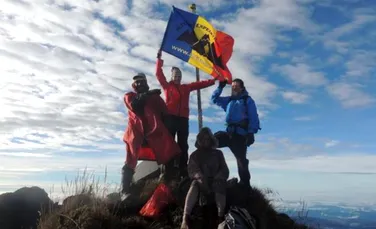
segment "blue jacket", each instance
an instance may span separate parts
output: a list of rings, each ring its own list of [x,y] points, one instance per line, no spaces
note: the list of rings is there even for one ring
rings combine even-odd
[[[241,135],[245,135],[249,133],[253,133],[254,134],[258,132],[259,128],[259,119],[256,106],[254,100],[250,97],[248,93],[245,88],[241,95],[235,96],[220,96],[222,92],[222,88],[218,87],[213,93],[211,97],[211,101],[215,104],[219,106],[226,112],[226,116],[227,132],[232,133],[237,133]],[[235,124],[248,119],[248,129],[246,130],[238,126],[233,126],[230,124]],[[246,105],[245,106],[243,96],[248,96]]]

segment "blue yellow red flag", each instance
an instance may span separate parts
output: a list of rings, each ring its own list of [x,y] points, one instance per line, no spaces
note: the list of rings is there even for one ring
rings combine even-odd
[[[161,50],[166,52],[196,67],[218,79],[221,81],[225,79],[230,83],[232,82],[232,76],[227,66],[227,63],[231,57],[233,51],[234,39],[229,35],[217,29],[203,17],[180,9],[173,6],[173,9],[170,15],[161,46]]]

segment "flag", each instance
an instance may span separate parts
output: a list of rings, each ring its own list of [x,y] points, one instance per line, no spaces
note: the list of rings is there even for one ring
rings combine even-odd
[[[227,79],[230,84],[232,81],[232,76],[227,66],[227,64],[233,52],[234,39],[229,35],[221,31],[215,29],[214,26],[201,16],[182,10],[173,6],[163,39],[161,47],[161,50],[166,52],[196,67],[218,79],[221,81]]]

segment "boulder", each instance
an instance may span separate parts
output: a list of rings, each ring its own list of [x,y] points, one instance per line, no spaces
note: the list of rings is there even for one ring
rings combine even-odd
[[[20,229],[22,228],[33,229],[37,228],[37,224],[42,211],[52,211],[54,205],[53,201],[49,198],[47,193],[42,189],[38,187],[35,186],[31,187],[24,187],[19,189],[12,193],[5,193],[0,196],[0,229]]]

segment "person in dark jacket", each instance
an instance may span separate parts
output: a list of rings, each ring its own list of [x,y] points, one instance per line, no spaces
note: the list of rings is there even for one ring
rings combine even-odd
[[[229,147],[235,157],[236,157],[240,182],[250,188],[250,178],[251,178],[248,166],[249,162],[246,156],[248,147],[254,143],[254,136],[260,128],[259,125],[259,118],[256,106],[254,101],[245,88],[244,83],[241,79],[234,79],[232,82],[232,89],[231,96],[220,96],[227,82],[225,81],[220,82],[218,88],[213,93],[211,97],[211,101],[222,108],[226,113],[226,124],[227,126],[226,131],[218,131],[215,135],[219,143],[219,148],[225,147]]]
[[[162,88],[165,95],[165,99],[169,115],[166,125],[173,137],[177,136],[177,142],[182,152],[179,160],[180,176],[185,177],[187,176],[188,145],[189,127],[189,97],[191,92],[195,90],[206,88],[215,84],[216,79],[204,80],[198,82],[194,82],[186,84],[181,84],[182,74],[180,69],[176,67],[172,67],[171,72],[171,80],[167,81],[162,68],[163,66],[163,61],[161,58],[161,51],[159,51],[157,55],[156,70],[156,76]]]
[[[209,128],[206,127],[202,128],[197,136],[195,146],[197,149],[190,155],[188,163],[188,174],[192,181],[185,202],[183,218],[181,228],[185,229],[189,228],[189,219],[193,208],[198,200],[200,192],[205,194],[214,193],[216,202],[219,221],[223,221],[225,207],[226,205],[226,182],[229,176],[229,170],[222,151],[216,149],[218,145],[217,140]]]

